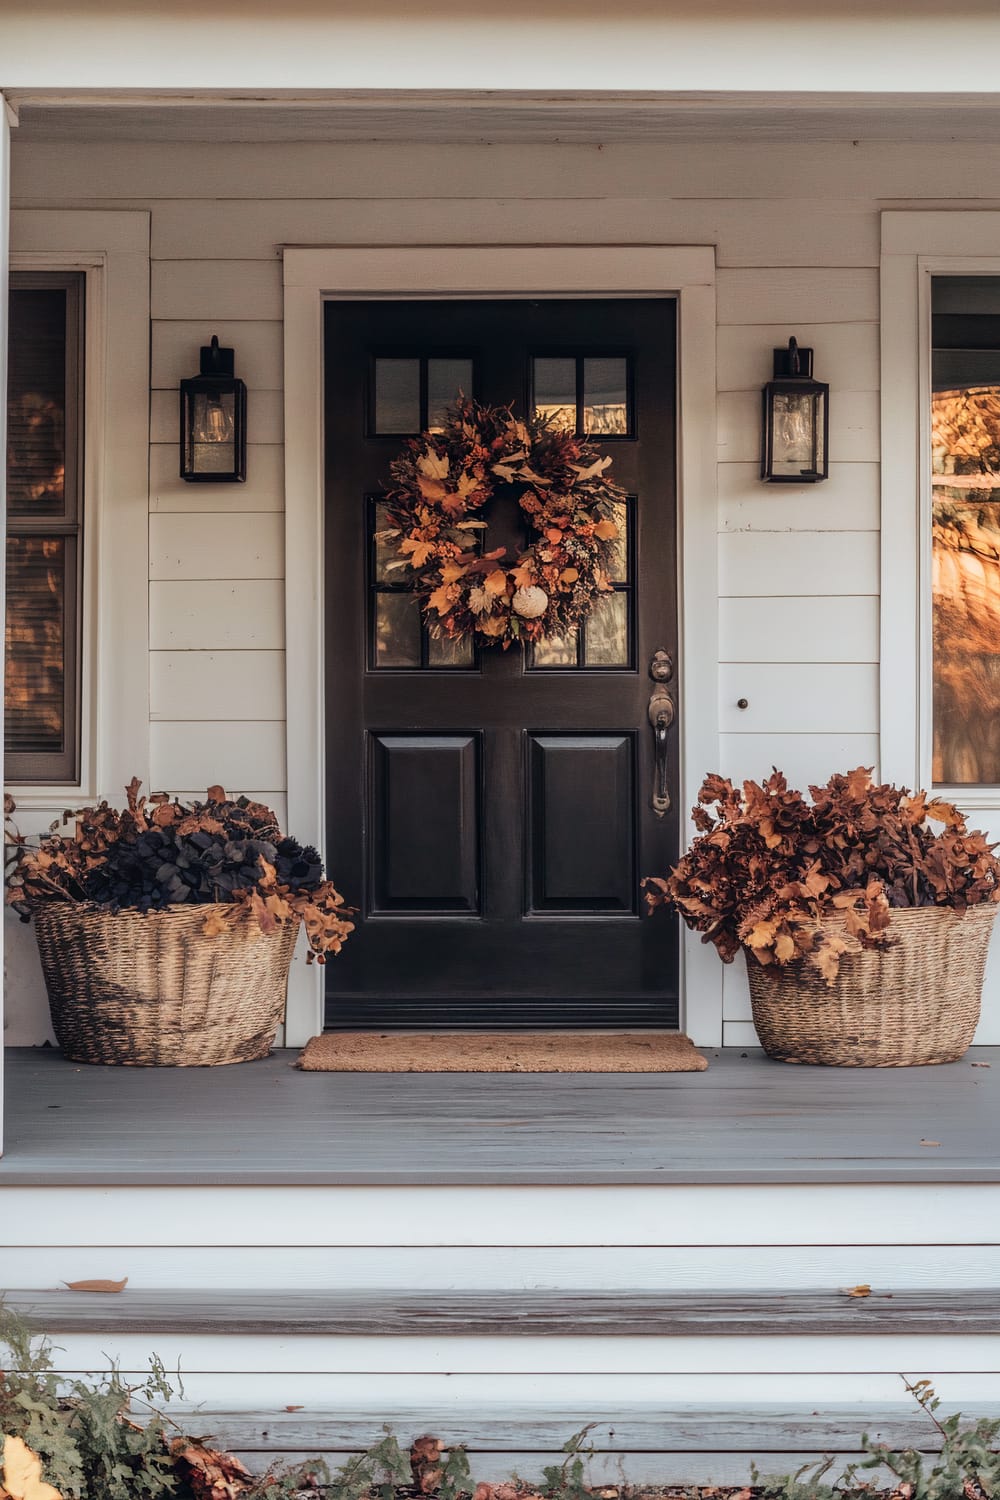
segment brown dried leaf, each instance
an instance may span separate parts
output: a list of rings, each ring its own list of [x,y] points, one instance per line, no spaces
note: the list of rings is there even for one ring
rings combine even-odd
[[[11,1500],[62,1500],[61,1492],[41,1479],[42,1468],[41,1459],[19,1436],[8,1436],[3,1437],[3,1488]]]
[[[846,1297],[859,1299],[866,1298],[871,1295],[871,1286],[868,1284],[860,1284],[850,1288],[844,1289]]]

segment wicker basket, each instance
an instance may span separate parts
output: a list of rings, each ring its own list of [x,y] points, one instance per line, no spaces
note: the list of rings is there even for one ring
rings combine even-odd
[[[265,935],[252,919],[243,920],[215,937],[205,937],[203,927],[212,905],[174,906],[146,914],[129,909],[115,913],[94,904],[53,903],[37,910],[33,917],[55,1033],[63,1053],[72,1061],[101,1064],[209,1066],[247,1061],[267,1056],[283,1014],[288,972],[299,924],[290,922]]]
[[[884,1067],[937,1064],[957,1060],[970,1045],[979,1018],[984,971],[997,906],[988,902],[971,908],[963,916],[946,907],[899,909],[892,912],[890,932],[896,940],[891,946],[842,957],[837,979],[831,987],[808,964],[763,967],[749,956],[747,964],[754,1024],[766,1054],[783,1061],[841,1066]]]

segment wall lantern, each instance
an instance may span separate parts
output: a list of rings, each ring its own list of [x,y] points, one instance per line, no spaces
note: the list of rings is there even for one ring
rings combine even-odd
[[[192,482],[244,482],[246,477],[246,420],[247,398],[245,383],[234,376],[234,349],[220,347],[218,337],[213,334],[210,346],[200,348],[200,375],[180,381],[180,478]]]
[[[829,386],[812,379],[813,349],[798,347],[796,339],[791,337],[787,349],[774,349],[773,378],[763,389],[763,416],[761,462],[761,478],[766,482],[811,483],[828,478]]]

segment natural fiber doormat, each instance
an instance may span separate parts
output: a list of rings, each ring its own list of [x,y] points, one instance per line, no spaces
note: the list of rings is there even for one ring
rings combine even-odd
[[[435,1072],[602,1073],[702,1072],[709,1065],[686,1035],[675,1032],[537,1032],[330,1032],[312,1038],[301,1055],[297,1066],[306,1071],[413,1073]]]

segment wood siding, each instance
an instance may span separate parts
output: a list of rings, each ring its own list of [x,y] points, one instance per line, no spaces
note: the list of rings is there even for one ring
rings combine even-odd
[[[639,243],[714,244],[717,253],[721,767],[732,776],[761,775],[777,762],[798,782],[822,779],[833,769],[878,762],[878,300],[879,210],[944,202],[973,207],[1000,159],[996,146],[792,144],[550,146],[356,145],[303,144],[24,144],[14,150],[14,200],[23,207],[138,207],[151,211],[152,408],[150,566],[152,773],[157,784],[177,791],[209,779],[284,794],[281,247],[288,244]],[[757,480],[759,388],[770,372],[770,351],[793,334],[814,347],[817,375],[832,383],[831,478],[825,485],[780,491]],[[213,332],[236,349],[237,369],[249,386],[250,449],[247,486],[192,487],[176,479],[176,382],[196,368],[198,346]],[[736,1045],[750,1040],[745,985],[727,973],[724,1039]],[[979,1040],[1000,1041],[1000,979],[991,988]]]

